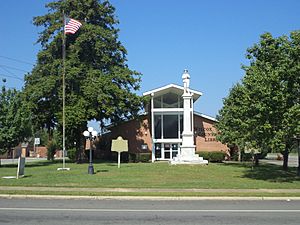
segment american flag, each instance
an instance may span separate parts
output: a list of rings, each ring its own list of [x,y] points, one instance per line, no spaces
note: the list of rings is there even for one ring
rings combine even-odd
[[[65,34],[72,34],[76,33],[78,29],[79,29],[82,24],[78,21],[74,19],[66,17],[65,20],[65,28],[64,30]]]

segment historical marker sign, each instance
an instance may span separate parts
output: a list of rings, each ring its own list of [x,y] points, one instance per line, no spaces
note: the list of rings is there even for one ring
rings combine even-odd
[[[121,152],[128,152],[128,140],[124,140],[120,135],[116,140],[112,140],[111,152],[112,151],[118,152],[118,168],[120,168],[120,158]]]

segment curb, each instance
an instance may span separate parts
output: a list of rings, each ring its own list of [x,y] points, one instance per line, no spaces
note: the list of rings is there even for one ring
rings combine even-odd
[[[4,194],[0,194],[0,198],[11,199],[45,199],[45,200],[49,199],[80,200],[147,200],[158,201],[162,200],[177,201],[193,201],[210,200],[239,201],[300,201],[300,197],[244,197],[166,197],[144,196],[79,196],[57,195],[18,195]]]

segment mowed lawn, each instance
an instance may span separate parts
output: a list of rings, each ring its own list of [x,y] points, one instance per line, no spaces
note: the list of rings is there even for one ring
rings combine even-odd
[[[95,175],[88,175],[88,163],[83,164],[67,163],[66,166],[72,169],[69,171],[57,171],[57,168],[62,167],[61,162],[57,161],[53,162],[41,161],[39,162],[26,163],[25,172],[25,177],[20,179],[4,179],[3,176],[11,176],[15,175],[17,169],[16,165],[2,165],[0,168],[0,186],[9,186],[56,187],[87,187],[110,188],[153,188],[198,189],[276,189],[300,189],[300,179],[296,175],[296,168],[290,168],[289,171],[283,171],[280,166],[265,164],[255,167],[252,171],[251,164],[247,163],[223,164],[215,164],[211,163],[207,166],[195,165],[170,165],[167,163],[123,163],[119,170],[116,163],[106,163],[104,162],[94,163]]]

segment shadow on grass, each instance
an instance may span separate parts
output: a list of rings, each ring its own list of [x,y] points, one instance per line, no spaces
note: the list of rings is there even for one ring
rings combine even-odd
[[[298,176],[297,175],[297,168],[294,167],[290,168],[289,167],[287,171],[282,170],[282,166],[270,164],[261,164],[257,166],[252,167],[252,163],[229,163],[224,165],[235,167],[246,168],[242,177],[247,178],[258,180],[262,180],[272,182],[277,182],[282,183],[286,182],[291,183],[295,181],[300,181],[300,177]]]
[[[110,171],[105,169],[103,170],[97,170],[96,173],[105,173]]]

